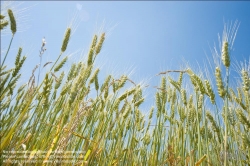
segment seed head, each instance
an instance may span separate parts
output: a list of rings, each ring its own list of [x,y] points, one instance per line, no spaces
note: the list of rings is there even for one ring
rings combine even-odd
[[[15,77],[18,73],[23,65],[24,61],[26,60],[26,56],[25,56],[19,61],[18,65],[16,65],[15,69],[13,71],[12,76]]]
[[[230,59],[228,49],[228,42],[223,42],[222,51],[222,61],[224,65],[228,68],[230,65]]]
[[[5,17],[5,15],[4,17],[1,13],[0,15],[0,19],[4,19]]]
[[[94,73],[92,77],[90,79],[89,84],[92,84],[95,80],[98,75],[98,74],[100,70],[101,69],[97,68]]]
[[[0,26],[0,30],[4,29],[8,24],[8,21],[6,20],[1,21],[3,20],[1,20]]]
[[[108,76],[105,80],[102,86],[101,87],[101,92],[105,89],[106,89],[108,85],[111,78],[111,75],[108,75]]]
[[[97,35],[94,35],[91,46],[91,48],[95,48],[97,41]]]
[[[11,9],[8,9],[8,13],[11,25],[11,29],[13,36],[16,32],[16,21],[13,13]]]
[[[154,108],[153,106],[150,110],[149,119],[152,119]]]
[[[144,101],[144,98],[142,98],[134,104],[135,107],[139,107]]]
[[[224,98],[226,93],[225,88],[224,90],[224,86],[221,76],[221,71],[217,66],[216,69],[215,73],[216,79],[218,92],[220,97]]]
[[[246,70],[242,70],[241,75],[242,73],[243,87],[243,88],[246,92],[249,91],[250,87],[250,78],[249,80],[250,76],[249,78],[248,73]]]
[[[42,40],[42,46],[43,48],[46,44],[45,36]]]
[[[205,94],[206,93],[205,88],[202,81],[197,75],[193,75],[193,77],[196,82],[197,88],[200,90],[201,94]]]
[[[105,39],[105,34],[104,32],[101,36],[101,37],[97,45],[96,50],[96,55],[99,54],[102,47],[103,43]]]
[[[161,110],[161,101],[160,94],[158,93],[156,93],[156,104],[158,112]]]
[[[55,67],[54,72],[56,72],[60,70],[66,62],[68,58],[67,56]]]
[[[99,89],[99,87],[98,78],[96,74],[95,81],[95,88],[97,92]]]
[[[58,89],[62,82],[64,75],[65,75],[64,72],[62,72],[58,80],[58,82],[56,82],[55,87],[55,89]]]
[[[247,117],[243,112],[241,109],[237,109],[237,111],[236,112],[239,120],[242,124],[248,126],[246,127],[250,128],[250,122],[248,117],[247,119]]]
[[[208,80],[205,80],[206,91],[213,105],[215,102],[215,95],[210,84]]]
[[[15,64],[17,67],[20,61],[22,50],[22,49],[23,48],[19,47],[18,53],[16,57]]]
[[[71,28],[67,28],[63,42],[61,49],[61,52],[64,52],[66,50],[70,37],[71,32]]]
[[[87,60],[88,66],[89,66],[93,64],[93,58],[94,52],[94,48],[90,48],[88,58],[88,62]]]
[[[186,91],[185,89],[181,89],[181,98],[182,100],[184,105],[186,106],[187,104]]]

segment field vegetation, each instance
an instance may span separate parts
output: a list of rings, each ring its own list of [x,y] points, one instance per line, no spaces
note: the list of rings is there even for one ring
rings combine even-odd
[[[29,80],[23,85],[17,86],[22,75],[20,71],[25,64],[26,59],[21,46],[17,51],[13,69],[4,64],[9,56],[9,52],[17,30],[15,15],[11,9],[7,9],[7,15],[1,15],[1,31],[6,28],[10,28],[12,33],[8,49],[5,54],[1,55],[0,74],[1,78],[0,89],[0,95],[1,129],[0,133],[1,143],[1,156],[7,151],[29,151],[26,162],[33,160],[34,156],[40,151],[46,152],[41,161],[35,164],[40,165],[52,165],[45,162],[50,159],[55,162],[51,157],[56,152],[66,156],[66,152],[71,151],[84,153],[74,154],[72,159],[73,165],[188,165],[192,166],[207,165],[215,166],[222,165],[247,165],[250,161],[250,78],[249,72],[250,64],[242,65],[239,71],[238,84],[233,87],[231,83],[230,70],[233,62],[230,61],[230,49],[234,39],[235,30],[230,31],[226,26],[222,37],[221,50],[217,52],[223,65],[217,66],[213,69],[214,73],[207,77],[205,75],[197,74],[190,68],[179,70],[166,71],[158,74],[162,78],[155,94],[155,104],[146,115],[140,110],[140,106],[144,101],[143,86],[134,82],[127,74],[117,78],[111,75],[107,75],[105,81],[101,82],[98,80],[100,69],[95,67],[95,60],[101,52],[105,39],[105,33],[94,35],[89,50],[87,60],[72,64],[69,72],[63,71],[62,68],[69,58],[65,54],[72,32],[71,27],[66,28],[62,45],[57,60],[51,64],[43,64],[51,66],[43,78],[34,72],[41,69],[43,65],[35,67]],[[11,165],[13,158],[2,158],[1,165]],[[46,43],[44,39],[41,45],[40,57],[46,50]],[[170,75],[179,74],[178,79]],[[131,88],[126,88],[128,83]]]

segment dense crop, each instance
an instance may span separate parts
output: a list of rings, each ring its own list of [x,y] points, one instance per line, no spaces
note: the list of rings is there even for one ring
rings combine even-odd
[[[100,69],[94,66],[95,60],[101,52],[105,39],[105,33],[94,36],[89,49],[87,61],[72,64],[68,73],[61,70],[68,59],[64,54],[71,36],[71,28],[67,27],[59,56],[45,76],[36,82],[36,77],[34,73],[38,66],[33,71],[29,81],[25,84],[17,87],[17,83],[21,77],[20,69],[25,65],[26,58],[20,46],[17,53],[14,68],[10,68],[4,64],[10,50],[7,50],[0,67],[1,82],[0,86],[1,140],[1,156],[10,151],[29,151],[27,161],[33,160],[34,155],[40,151],[46,151],[41,162],[36,165],[40,165],[49,159],[55,162],[51,157],[56,151],[66,156],[66,151],[84,152],[80,155],[74,154],[71,161],[76,165],[217,165],[245,165],[250,162],[250,83],[249,68],[242,68],[238,87],[231,87],[229,83],[229,71],[231,67],[230,54],[230,41],[227,33],[223,34],[221,60],[225,67],[217,66],[214,70],[214,75],[209,76],[217,81],[214,89],[213,82],[203,75],[197,75],[189,68],[185,70],[160,72],[162,79],[155,95],[155,105],[149,112],[149,116],[145,116],[140,109],[140,105],[145,101],[142,93],[143,87],[134,83],[128,76],[123,75],[119,78],[115,78],[111,75],[107,76],[104,82],[99,81],[98,76]],[[12,36],[9,48],[16,33],[15,13],[8,9],[9,21],[6,16],[1,15],[1,30],[10,26]],[[15,159],[6,157],[1,159],[1,164],[8,165]],[[179,80],[167,76],[174,72],[179,73]],[[45,41],[43,41],[40,54],[42,55],[45,50]],[[132,88],[126,89],[125,84],[131,84]],[[183,86],[184,79],[190,84]],[[95,91],[94,95],[90,95],[90,91]],[[223,104],[217,104],[221,100]],[[224,76],[222,70],[226,71]]]

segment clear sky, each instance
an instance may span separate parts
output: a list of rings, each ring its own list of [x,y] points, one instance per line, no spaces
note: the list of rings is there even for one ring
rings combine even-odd
[[[77,27],[75,32],[71,38],[69,46],[64,56],[74,53],[65,67],[68,71],[70,62],[76,62],[86,57],[93,35],[103,31],[107,33],[107,37],[102,52],[97,59],[97,67],[101,67],[101,75],[105,76],[110,73],[116,74],[117,78],[120,74],[133,72],[132,78],[137,83],[143,80],[152,87],[158,85],[160,81],[159,77],[154,76],[162,71],[184,69],[186,62],[195,68],[202,67],[207,63],[207,56],[212,62],[212,57],[210,47],[218,46],[218,34],[222,34],[224,23],[228,23],[238,21],[240,24],[239,28],[231,55],[233,60],[250,60],[250,2],[244,1],[240,2],[232,1],[227,2],[223,1],[219,2],[212,1],[208,2],[203,2],[193,1],[189,2],[181,1],[177,2],[171,1],[120,1],[116,2],[112,1],[91,2],[71,1],[58,1],[54,2],[48,1],[27,1],[23,3],[17,2],[9,5],[19,11],[20,33],[18,33],[14,39],[12,49],[6,63],[13,66],[16,53],[19,46],[23,46],[24,53],[27,53],[28,58],[25,64],[25,68],[22,72],[28,79],[31,75],[31,71],[39,62],[39,50],[41,46],[42,38],[45,37],[47,50],[43,57],[42,64],[51,61],[55,61],[60,52],[61,45],[65,30],[73,18],[77,18],[74,22]],[[11,37],[7,32],[1,34],[1,56],[3,56]],[[146,99],[150,102],[153,97],[149,91]]]

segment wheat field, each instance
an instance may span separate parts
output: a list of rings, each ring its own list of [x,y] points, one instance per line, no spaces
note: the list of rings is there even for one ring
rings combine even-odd
[[[116,78],[110,74],[102,83],[98,80],[100,68],[95,67],[95,60],[101,52],[106,37],[104,32],[99,35],[94,35],[88,52],[87,60],[71,64],[69,72],[61,70],[69,58],[64,54],[67,49],[72,33],[71,27],[66,28],[62,43],[58,58],[51,66],[44,76],[34,74],[41,66],[35,68],[26,84],[17,86],[22,74],[20,70],[25,65],[26,57],[23,53],[21,46],[17,51],[13,69],[4,64],[8,57],[11,46],[17,32],[15,14],[11,9],[7,9],[7,15],[1,15],[1,31],[6,28],[10,29],[12,33],[8,49],[1,59],[0,70],[1,82],[0,86],[1,138],[1,165],[11,165],[20,163],[24,165],[80,165],[159,165],[181,166],[188,165],[193,166],[250,165],[250,77],[249,72],[250,65],[243,66],[239,71],[239,85],[233,86],[229,83],[231,78],[229,73],[232,67],[230,56],[230,46],[233,42],[231,36],[235,32],[224,31],[221,44],[220,59],[223,65],[215,67],[209,78],[201,74],[197,74],[190,68],[160,72],[161,81],[155,94],[155,103],[145,116],[140,109],[140,105],[144,103],[143,86],[136,83],[126,75]],[[40,57],[46,50],[46,43],[44,39],[41,45]],[[177,80],[171,75],[175,73],[179,75]],[[92,91],[96,95],[89,95]],[[127,83],[131,88],[126,88]]]

